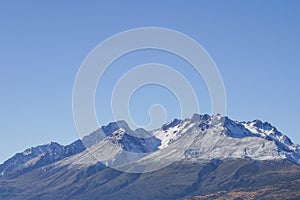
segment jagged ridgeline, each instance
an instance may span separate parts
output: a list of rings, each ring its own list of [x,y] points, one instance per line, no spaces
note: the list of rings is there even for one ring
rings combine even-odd
[[[100,128],[84,138],[66,146],[53,142],[48,144],[30,148],[21,153],[18,153],[0,165],[0,199],[141,199],[212,199],[221,198],[225,199],[244,198],[250,195],[255,199],[267,199],[300,198],[300,146],[294,143],[285,135],[281,133],[269,123],[256,120],[249,122],[239,122],[220,115],[203,115],[195,114],[191,117],[186,119],[176,119],[153,131],[147,131],[143,129],[132,130],[124,121],[113,122]],[[135,157],[126,159],[138,166],[146,166],[147,173],[130,173],[111,168],[110,166],[124,165],[119,159],[124,151],[144,155],[140,157]],[[156,170],[151,171],[152,167],[167,161],[171,162]],[[135,137],[135,135],[142,135],[145,137]]]

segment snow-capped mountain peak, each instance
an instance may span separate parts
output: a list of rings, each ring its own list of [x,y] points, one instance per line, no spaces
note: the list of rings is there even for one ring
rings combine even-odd
[[[234,121],[222,115],[218,114],[210,116],[208,115],[203,115],[195,114],[191,117],[181,121],[176,121],[176,126],[170,126],[170,124],[174,124],[173,121],[165,125],[160,129],[154,131],[153,134],[162,141],[158,149],[163,149],[178,145],[177,148],[182,149],[187,152],[194,152],[192,157],[201,159],[210,158],[243,158],[245,157],[255,159],[267,160],[272,159],[287,159],[297,164],[300,164],[300,149],[299,145],[293,144],[289,138],[281,133],[274,127],[270,123],[257,120],[250,122],[242,122]]]
[[[295,144],[285,135],[281,133],[269,123],[256,120],[249,122],[239,122],[218,114],[212,116],[208,115],[194,114],[192,117],[184,119],[175,119],[161,126],[161,128],[151,131],[147,131],[141,128],[132,131],[125,121],[112,122],[105,126],[103,126],[89,135],[67,146],[63,146],[56,143],[52,143],[28,149],[21,153],[17,154],[0,166],[0,173],[4,174],[18,170],[22,172],[53,163],[57,166],[63,166],[67,165],[80,167],[89,166],[97,163],[101,161],[105,163],[114,163],[114,166],[118,165],[122,165],[128,161],[135,163],[140,166],[150,165],[155,166],[153,162],[161,163],[162,162],[170,163],[171,161],[192,160],[196,162],[200,162],[212,159],[240,159],[271,160],[286,159],[296,164],[300,165],[300,149],[299,145]],[[117,160],[121,158],[122,162]]]
[[[27,148],[24,152],[15,154],[15,155],[3,163],[0,167],[0,173],[2,176],[8,174],[14,174],[14,175],[28,171],[46,165],[50,164],[54,162],[65,158],[72,155],[82,152],[85,148],[81,141],[78,140],[66,146],[61,145],[56,142],[50,142],[44,145],[40,145],[35,147]]]

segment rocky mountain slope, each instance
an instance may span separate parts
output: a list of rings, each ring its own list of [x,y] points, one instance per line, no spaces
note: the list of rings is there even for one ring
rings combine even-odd
[[[251,199],[287,199],[300,198],[298,183],[300,182],[300,147],[270,124],[256,120],[249,122],[238,122],[221,115],[203,115],[195,114],[190,118],[182,120],[176,119],[153,131],[147,131],[143,129],[131,130],[124,121],[114,122],[100,128],[84,138],[66,146],[53,143],[28,149],[15,155],[0,166],[0,199],[142,199],[214,199],[218,198],[237,199],[249,195]],[[274,190],[283,192],[274,195],[270,195]],[[282,198],[284,194],[286,198]]]

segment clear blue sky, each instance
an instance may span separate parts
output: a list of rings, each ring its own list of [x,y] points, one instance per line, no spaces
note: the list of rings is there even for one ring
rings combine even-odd
[[[270,122],[295,142],[300,144],[299,124],[300,108],[299,104],[300,92],[299,88],[300,84],[300,1],[193,1],[155,1],[80,1],[1,1],[0,6],[0,129],[1,136],[0,145],[1,150],[0,162],[17,152],[26,148],[51,141],[67,144],[78,138],[72,117],[72,90],[77,71],[84,58],[97,44],[113,34],[133,28],[149,26],[156,26],[174,29],[184,33],[198,41],[206,49],[218,66],[225,84],[227,96],[227,114],[233,119],[244,121],[259,119]],[[121,60],[119,64],[129,66],[151,61],[165,63],[176,68],[183,62],[167,54],[150,51],[137,53]],[[139,91],[135,94],[136,102],[144,94],[164,93],[157,100],[175,105],[174,97],[162,88],[154,87],[145,87],[143,92]],[[209,98],[204,82],[197,85],[203,93],[199,94],[200,100],[200,109],[203,113],[210,111]],[[146,114],[142,107],[138,109],[131,105],[135,118],[144,123],[147,118],[142,116]],[[97,91],[97,110],[105,109],[105,99],[103,91]],[[107,73],[106,81],[113,80],[123,72],[115,69]],[[168,118],[177,117],[178,108],[166,105],[168,109],[173,110]],[[101,115],[100,122],[107,123],[112,116]],[[181,72],[191,75],[190,80],[194,79],[192,71]],[[156,103],[149,99],[145,104]],[[104,90],[112,89],[108,85]]]

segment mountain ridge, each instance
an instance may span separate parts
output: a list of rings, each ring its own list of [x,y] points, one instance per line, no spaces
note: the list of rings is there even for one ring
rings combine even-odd
[[[0,165],[0,199],[10,200],[37,199],[96,199],[197,199],[220,199],[245,197],[245,195],[252,195],[253,199],[283,199],[283,194],[287,199],[300,198],[300,187],[296,184],[300,182],[299,145],[295,144],[286,136],[281,133],[269,123],[256,120],[245,122],[234,121],[227,117],[220,115],[205,115],[195,114],[189,118],[173,120],[152,131],[141,129],[131,130],[129,126],[123,121],[112,122],[100,128],[82,139],[65,146],[54,142],[27,149],[23,152],[17,154]],[[280,193],[275,191],[283,187]]]
[[[192,128],[198,131],[200,135],[210,130],[220,128],[224,135],[230,138],[261,138],[267,141],[273,142],[278,148],[278,154],[276,158],[287,159],[296,164],[300,165],[300,149],[299,145],[293,144],[290,138],[280,132],[268,122],[263,122],[257,119],[249,122],[242,122],[234,121],[227,117],[218,114],[210,116],[206,114],[202,115],[195,113],[192,117],[184,119],[175,119],[161,126],[161,128],[151,131],[147,131],[140,128],[135,130],[131,130],[125,121],[112,122],[105,126],[103,126],[82,139],[74,142],[69,145],[63,146],[54,142],[48,144],[30,148],[21,153],[18,153],[0,165],[0,175],[2,176],[11,171],[18,170],[21,166],[25,167],[17,173],[30,170],[53,163],[83,152],[97,143],[107,140],[111,143],[113,143],[125,151],[137,153],[151,153],[166,148],[170,145],[184,136],[188,135],[187,129]],[[195,148],[186,148],[184,152],[185,157],[195,158],[202,150]],[[249,148],[244,148],[244,158],[254,158],[251,154]],[[142,136],[142,138],[136,138],[136,136]],[[195,138],[190,139],[195,141]],[[27,153],[32,151],[34,153]],[[87,151],[89,154],[91,151]]]

